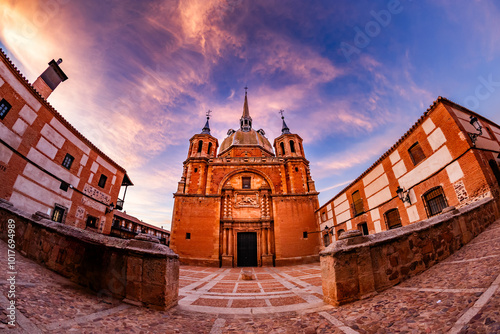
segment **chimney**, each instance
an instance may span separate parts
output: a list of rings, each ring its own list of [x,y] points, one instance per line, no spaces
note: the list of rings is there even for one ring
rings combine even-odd
[[[33,86],[46,100],[50,95],[60,83],[68,79],[66,75],[59,66],[60,63],[62,63],[62,58],[57,61],[53,60],[48,63],[49,67],[37,78],[33,85]]]

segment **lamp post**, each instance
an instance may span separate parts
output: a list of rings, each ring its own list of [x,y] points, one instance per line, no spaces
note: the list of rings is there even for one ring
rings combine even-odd
[[[396,191],[397,195],[399,198],[403,203],[408,202],[411,206],[411,201],[409,195],[409,190],[405,191],[403,187],[402,189],[399,185]]]
[[[471,139],[473,146],[475,146],[475,142],[477,141],[477,137],[481,135],[482,135],[482,127],[479,122],[476,116],[471,115],[470,118],[470,122],[469,122],[475,129],[479,133],[468,133]]]

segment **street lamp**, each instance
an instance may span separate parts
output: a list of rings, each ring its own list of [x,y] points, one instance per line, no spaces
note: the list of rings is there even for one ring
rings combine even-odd
[[[479,122],[476,116],[471,115],[470,118],[470,124],[478,131],[477,135],[476,133],[468,133],[471,139],[473,145],[474,147],[478,136],[482,135],[482,127]]]
[[[396,191],[397,195],[399,198],[403,203],[408,202],[411,206],[411,201],[409,195],[409,190],[405,191],[404,189],[399,186],[398,187]]]

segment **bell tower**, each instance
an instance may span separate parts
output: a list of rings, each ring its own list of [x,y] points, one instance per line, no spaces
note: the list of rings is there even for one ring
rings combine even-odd
[[[281,157],[285,159],[287,188],[290,193],[303,193],[316,192],[314,182],[310,176],[309,161],[306,160],[302,144],[302,139],[299,135],[291,133],[284,119],[284,110],[280,110],[282,121],[282,132],[280,136],[274,140],[274,146],[277,157]]]
[[[217,156],[218,140],[210,134],[210,129],[209,122],[211,110],[208,110],[206,114],[207,118],[206,123],[200,134],[195,134],[190,140],[190,144],[188,152],[188,156],[184,164],[183,176],[178,184],[177,193],[195,194],[204,194],[206,185],[208,160]]]

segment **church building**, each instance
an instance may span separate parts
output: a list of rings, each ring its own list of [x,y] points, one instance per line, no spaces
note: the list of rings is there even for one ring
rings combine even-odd
[[[318,232],[319,226],[314,213],[319,208],[318,194],[310,174],[309,162],[305,157],[301,136],[291,132],[282,117],[282,132],[272,147],[263,129],[254,130],[246,91],[239,130],[230,129],[220,147],[217,139],[210,134],[209,117],[201,133],[193,136],[190,141],[187,159],[184,163],[183,173],[176,192],[172,220],[171,247],[180,257],[182,263],[222,267],[261,266],[274,266],[305,263],[318,260],[320,241]]]

